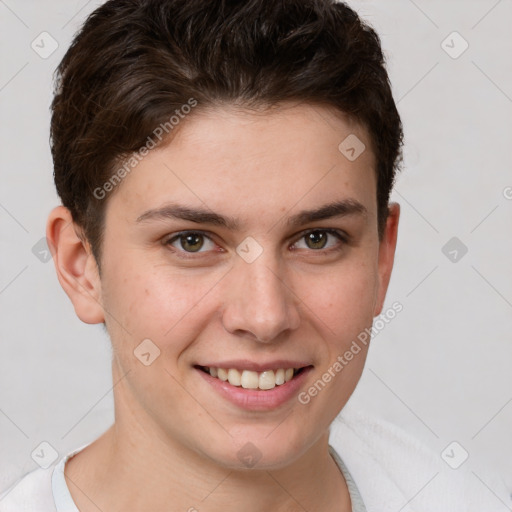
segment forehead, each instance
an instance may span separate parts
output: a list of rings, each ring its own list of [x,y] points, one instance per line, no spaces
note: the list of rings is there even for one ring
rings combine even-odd
[[[376,188],[375,159],[367,131],[360,125],[348,118],[323,107],[306,104],[282,106],[273,110],[254,112],[227,106],[202,110],[198,108],[193,114],[181,121],[170,142],[149,152],[124,179],[107,204],[107,215],[123,211],[133,222],[148,210],[170,202],[198,206],[241,219],[253,215],[261,221],[294,208],[300,209],[339,200],[353,199],[364,205],[370,215],[376,211]]]

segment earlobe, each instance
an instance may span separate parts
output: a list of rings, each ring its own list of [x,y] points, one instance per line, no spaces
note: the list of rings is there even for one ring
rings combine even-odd
[[[104,314],[101,302],[101,283],[96,262],[88,243],[82,235],[80,229],[73,221],[70,211],[63,206],[58,206],[51,211],[47,220],[46,233],[47,240],[51,250],[59,282],[71,301],[78,317],[85,323],[92,324],[104,322]]]
[[[390,203],[389,208],[389,214],[387,219],[385,231],[379,245],[378,278],[378,286],[374,316],[381,314],[383,307],[394,263],[394,258],[397,242],[399,218],[400,216],[400,205],[397,203]]]

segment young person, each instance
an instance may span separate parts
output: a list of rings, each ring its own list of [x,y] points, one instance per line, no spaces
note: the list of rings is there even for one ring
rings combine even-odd
[[[400,207],[388,201],[401,156],[402,126],[392,95],[378,35],[344,4],[328,0],[109,0],[89,17],[59,65],[51,128],[56,187],[63,203],[48,215],[47,234],[59,280],[83,323],[104,323],[112,342],[115,422],[100,438],[71,452],[49,468],[31,472],[1,495],[2,511],[215,511],[226,510],[325,511],[470,510],[465,478],[433,481],[437,461],[430,452],[388,425],[352,411],[346,405],[362,373],[369,344],[363,335],[383,310],[394,259]],[[342,450],[337,453],[329,444],[329,428],[341,411]],[[430,486],[419,496],[419,480]]]

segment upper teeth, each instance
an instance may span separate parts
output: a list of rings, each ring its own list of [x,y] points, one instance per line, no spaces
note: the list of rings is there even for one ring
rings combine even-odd
[[[228,369],[210,367],[206,369],[212,377],[216,377],[223,381],[227,381],[234,386],[240,386],[247,389],[256,389],[267,390],[272,389],[277,385],[281,385],[293,378],[295,372],[295,368],[272,370],[268,370],[261,372],[252,371],[248,370]]]

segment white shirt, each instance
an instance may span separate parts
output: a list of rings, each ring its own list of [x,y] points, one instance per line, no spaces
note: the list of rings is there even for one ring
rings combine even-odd
[[[351,498],[353,512],[504,512],[512,508],[512,499],[502,479],[483,470],[478,475],[464,470],[463,465],[458,469],[452,469],[443,459],[399,428],[353,407],[348,403],[331,427],[330,451],[345,477]],[[67,454],[47,469],[38,468],[21,477],[0,495],[0,512],[79,512],[71,496],[63,474],[66,461],[89,444],[87,443]]]

